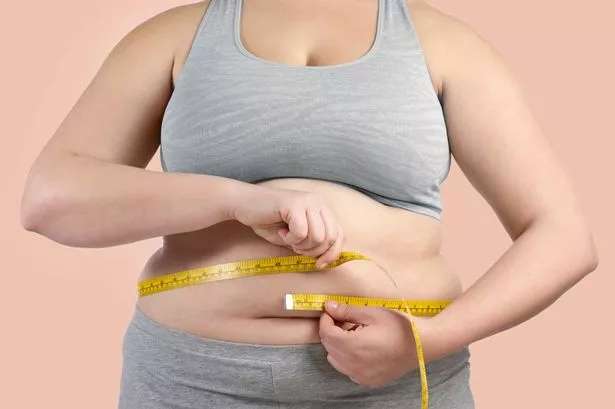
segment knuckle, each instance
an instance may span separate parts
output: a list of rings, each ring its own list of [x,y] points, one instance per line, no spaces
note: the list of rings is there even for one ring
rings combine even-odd
[[[327,243],[325,246],[324,251],[326,254],[327,258],[334,258],[336,251],[337,246],[334,245],[336,244],[331,245]]]
[[[317,250],[313,250],[312,254],[311,252],[311,257],[316,258],[317,258],[317,259],[321,257],[322,253],[321,251]]]
[[[339,231],[338,229],[337,236],[332,240],[334,240],[334,244],[338,244],[340,246],[344,243],[345,239],[344,232],[340,229]]]
[[[293,246],[293,251],[297,252],[296,253],[308,256],[312,255],[311,254],[310,250],[307,250],[303,248],[300,246]]]
[[[294,226],[293,227],[295,228],[291,228],[290,231],[292,233],[292,237],[295,239],[304,240],[307,238],[308,234],[307,229],[302,228]],[[294,244],[298,244],[300,243],[296,243]]]
[[[339,307],[339,313],[342,319],[347,319],[349,315],[350,311],[350,307],[346,304],[344,303],[340,303],[338,309]]]
[[[325,243],[329,244],[333,244],[336,240],[339,234],[336,228],[326,228],[325,234],[323,238]]]
[[[311,240],[312,242],[317,245],[320,245],[325,243],[325,239],[324,235],[320,234],[319,234],[311,236]]]
[[[319,255],[319,253],[317,251],[313,250],[305,250],[307,251],[303,251],[303,254],[309,257],[315,257]]]

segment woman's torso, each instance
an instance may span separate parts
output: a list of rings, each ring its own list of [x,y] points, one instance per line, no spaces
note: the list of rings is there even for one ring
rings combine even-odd
[[[265,174],[267,181],[253,181],[264,186],[311,191],[320,194],[336,216],[346,235],[344,250],[359,252],[371,258],[387,270],[390,278],[374,262],[354,261],[330,270],[304,273],[292,273],[219,281],[143,297],[138,300],[139,308],[156,320],[171,327],[204,336],[240,342],[279,344],[318,342],[317,313],[284,311],[284,293],[301,292],[412,299],[452,299],[461,292],[461,283],[440,254],[441,226],[432,202],[440,195],[432,192],[416,211],[387,205],[341,182],[316,180],[321,175],[304,172],[307,178]],[[306,0],[296,2],[249,0],[244,2],[240,23],[241,35],[238,52],[245,46],[244,55],[264,73],[269,66],[274,74],[293,78],[295,67],[301,74],[303,65],[351,67],[361,69],[360,64],[352,64],[369,55],[383,20],[377,20],[379,2],[372,0],[344,0],[333,5],[318,5]],[[267,243],[248,228],[236,222],[225,222],[204,230],[164,237],[163,247],[154,254],[141,273],[140,280],[191,268],[241,260],[293,254],[291,250]],[[206,3],[189,6],[183,26],[190,20],[197,23],[194,30],[179,30],[178,44],[182,44],[174,74],[175,80],[188,81],[194,71],[195,49],[189,50]],[[437,112],[426,113],[425,106],[416,109],[410,96],[407,105],[412,118],[404,128],[412,138],[412,126],[442,129],[444,120],[434,117],[430,123],[424,118]],[[163,122],[162,153],[167,153],[169,171],[197,171],[201,169],[182,168],[179,157],[170,148],[174,142],[172,131],[165,131]],[[446,141],[439,141],[440,149],[427,150],[442,162],[433,176],[440,183],[447,174],[442,165],[449,165],[442,149]],[[422,183],[402,180],[405,175],[391,172],[391,178],[398,177],[397,186],[410,189]],[[376,199],[390,194],[396,184],[383,182]],[[175,103],[167,108],[167,118],[174,114],[182,94],[176,88]],[[424,148],[407,151],[408,160],[426,154]],[[193,54],[192,71],[182,71],[189,52]],[[252,171],[249,161],[258,155],[249,155],[245,155],[246,171]],[[339,78],[339,73],[325,69],[317,72]],[[211,130],[212,125],[204,120],[193,122]],[[369,176],[370,169],[379,164],[373,163],[362,170]],[[417,96],[436,92],[422,88]],[[215,169],[204,169],[201,173],[215,173]],[[424,171],[419,171],[416,177],[424,178]],[[224,0],[224,4],[238,4],[234,1]],[[226,103],[236,102],[227,96]],[[295,153],[294,162],[302,158]],[[410,167],[408,177],[414,177]],[[284,37],[280,33],[294,33]],[[344,109],[334,114],[343,115]],[[391,168],[406,166],[401,163]],[[364,163],[370,160],[359,158]]]

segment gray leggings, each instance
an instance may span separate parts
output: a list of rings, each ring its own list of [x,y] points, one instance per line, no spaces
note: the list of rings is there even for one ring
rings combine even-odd
[[[209,339],[172,329],[153,320],[136,308],[132,320],[125,333],[119,409],[194,409],[217,408],[223,409],[264,408],[322,409],[326,408],[373,409],[419,409],[421,400],[419,371],[413,371],[395,382],[374,390],[357,384],[338,372],[327,362],[325,349],[319,344],[293,345],[253,345]],[[474,403],[469,384],[470,373],[469,352],[467,348],[445,358],[426,364],[430,393],[430,409],[474,409]]]

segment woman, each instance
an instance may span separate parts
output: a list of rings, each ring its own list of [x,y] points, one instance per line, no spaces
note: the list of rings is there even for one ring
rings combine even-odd
[[[597,266],[596,248],[571,185],[523,100],[520,89],[497,52],[467,26],[417,0],[343,0],[315,3],[311,0],[212,0],[170,9],[141,24],[122,39],[34,163],[23,195],[22,226],[68,246],[107,247],[162,236],[164,245],[146,262],[140,281],[192,268],[237,261],[298,255],[314,257],[319,265],[312,271],[223,280],[140,297],[125,338],[120,408],[419,408],[421,391],[415,341],[407,316],[391,309],[327,303],[324,312],[287,311],[284,307],[285,293],[318,293],[415,300],[453,300],[452,304],[432,318],[415,318],[427,365],[432,409],[474,408],[469,382],[469,344],[524,322],[541,311]],[[476,189],[492,207],[515,243],[474,285],[464,292],[454,269],[441,257],[440,188],[450,169],[451,154]],[[373,261],[355,261],[322,270],[344,251],[359,252]],[[143,170],[160,145],[163,172]]]

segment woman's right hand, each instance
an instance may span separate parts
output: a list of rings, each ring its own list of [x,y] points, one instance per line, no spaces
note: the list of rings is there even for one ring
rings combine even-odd
[[[233,218],[243,224],[251,228],[257,235],[273,244],[288,247],[298,254],[317,258],[317,267],[322,268],[334,261],[339,257],[344,241],[344,237],[342,229],[333,213],[318,194],[302,191],[283,189],[254,185],[241,199],[239,204],[233,209]]]

